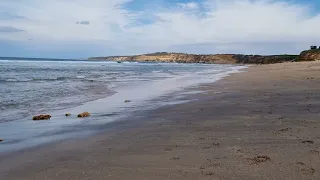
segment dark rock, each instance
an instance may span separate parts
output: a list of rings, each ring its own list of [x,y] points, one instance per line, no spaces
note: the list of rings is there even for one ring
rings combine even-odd
[[[127,103],[131,102],[131,100],[126,100],[123,102]]]
[[[79,114],[78,115],[79,118],[88,117],[90,116],[90,113],[88,112],[84,112]]]
[[[34,121],[41,120],[49,120],[51,117],[51,115],[47,114],[42,114],[44,115],[34,116],[33,119]]]
[[[65,116],[67,116],[67,117],[72,115],[70,114],[72,113],[66,113]]]

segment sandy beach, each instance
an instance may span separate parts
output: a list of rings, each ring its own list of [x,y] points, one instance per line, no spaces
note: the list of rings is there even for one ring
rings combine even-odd
[[[113,124],[117,127],[110,128],[104,133],[84,139],[68,140],[19,152],[0,155],[0,180],[97,180],[114,179],[125,180],[130,179],[145,180],[186,179],[247,180],[312,180],[320,179],[320,61],[313,62],[283,63],[279,64],[250,66],[245,72],[234,74],[217,82],[200,86],[195,88],[204,92],[189,96],[192,101],[184,104],[172,105],[139,113],[129,119]]]

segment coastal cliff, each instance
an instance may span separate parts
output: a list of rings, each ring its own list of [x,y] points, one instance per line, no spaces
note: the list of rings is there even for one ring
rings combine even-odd
[[[320,60],[320,49],[315,49],[317,50],[312,50],[304,51],[299,55],[270,55],[266,56],[258,55],[253,55],[231,54],[225,54],[203,55],[197,54],[175,53],[160,52],[156,53],[139,55],[129,56],[119,56],[97,57],[89,58],[89,60],[102,60],[122,62],[123,61],[149,62],[166,62],[189,63],[198,63],[221,64],[269,64],[286,62],[299,61],[307,61]]]
[[[119,56],[99,57],[89,58],[89,60],[97,60],[118,61],[127,61],[148,62],[168,62],[187,63],[208,63],[227,64],[231,64],[236,63],[236,60],[234,59],[232,54],[228,54],[206,55],[191,54],[181,53],[174,53],[161,52],[157,53],[147,54],[142,55],[128,56]]]
[[[309,50],[301,52],[300,57],[299,55],[298,61],[311,61],[320,60],[320,49],[311,49],[313,50]]]

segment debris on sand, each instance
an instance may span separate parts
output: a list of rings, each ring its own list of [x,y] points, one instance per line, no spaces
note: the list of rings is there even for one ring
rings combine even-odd
[[[51,115],[47,114],[43,114],[38,116],[33,116],[33,120],[35,121],[42,120],[49,120],[51,117]]]
[[[180,160],[180,157],[173,157],[172,160]]]
[[[265,162],[271,159],[270,158],[269,156],[257,156],[253,158],[248,159],[254,161],[254,164]]]
[[[127,103],[131,102],[131,100],[126,100],[123,102]]]
[[[259,162],[264,162],[271,159],[269,158],[271,157],[265,156],[258,156],[254,158],[254,161]]]
[[[90,116],[90,113],[88,112],[84,112],[79,114],[78,115],[79,118],[88,117]]]
[[[209,172],[201,171],[202,174],[207,176],[211,176],[215,175],[214,172]]]
[[[313,175],[315,173],[315,169],[314,168],[310,168],[306,167],[308,168],[302,168],[301,170],[302,174],[307,175]]]
[[[314,144],[314,141],[310,140],[306,140],[302,141],[302,143]]]
[[[301,162],[296,162],[294,163],[301,166],[305,166],[305,163]]]
[[[310,153],[315,154],[320,154],[320,151],[316,150],[310,150]]]
[[[279,130],[281,132],[286,132],[291,130],[291,128],[284,128]]]

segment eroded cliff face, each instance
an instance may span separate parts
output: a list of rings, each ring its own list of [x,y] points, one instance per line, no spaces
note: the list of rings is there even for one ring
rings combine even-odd
[[[320,49],[313,49],[315,50],[311,50],[303,51],[300,55],[298,61],[311,61],[320,60]]]
[[[102,57],[88,58],[91,60],[97,60],[120,61],[126,61],[149,62],[166,62],[189,63],[198,63],[231,64],[236,64],[234,63],[243,64],[265,64],[278,63],[290,61],[296,61],[298,55],[277,55],[271,56],[249,55],[227,54],[205,55],[192,54],[178,53],[169,53],[164,52],[160,53],[157,53],[141,55],[131,56],[116,56]]]

